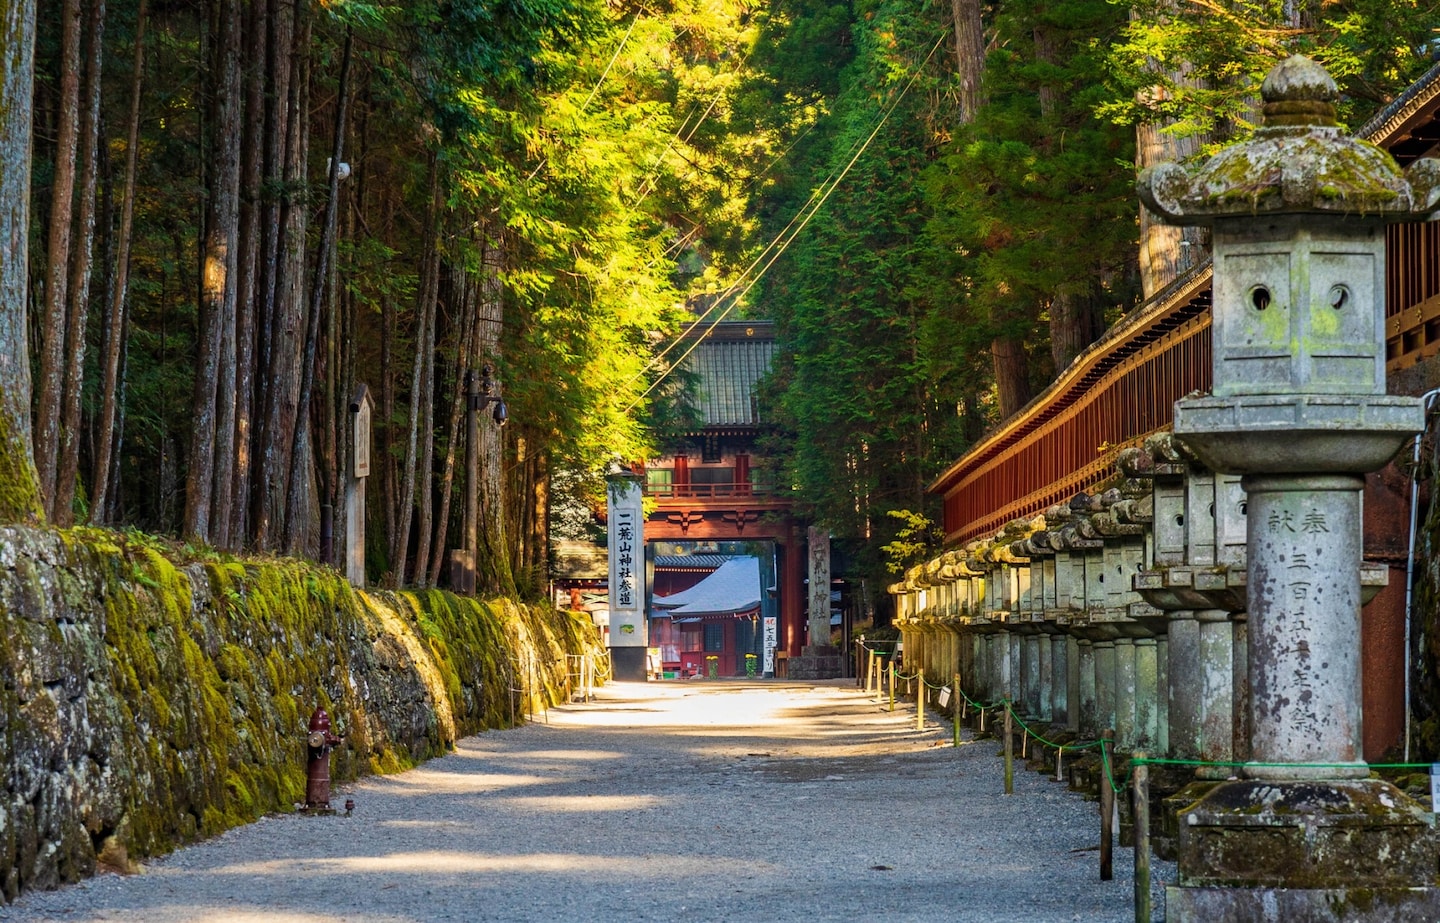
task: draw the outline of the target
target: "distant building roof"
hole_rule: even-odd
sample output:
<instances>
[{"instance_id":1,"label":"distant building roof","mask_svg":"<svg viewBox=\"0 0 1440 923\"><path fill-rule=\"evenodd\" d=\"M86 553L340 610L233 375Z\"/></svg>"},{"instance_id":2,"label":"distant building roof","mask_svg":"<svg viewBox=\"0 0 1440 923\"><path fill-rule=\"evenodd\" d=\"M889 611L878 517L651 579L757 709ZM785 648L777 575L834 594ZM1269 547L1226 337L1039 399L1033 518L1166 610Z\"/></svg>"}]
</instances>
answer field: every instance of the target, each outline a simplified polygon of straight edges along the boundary
<instances>
[{"instance_id":1,"label":"distant building roof","mask_svg":"<svg viewBox=\"0 0 1440 923\"><path fill-rule=\"evenodd\" d=\"M1420 157L1430 155L1440 141L1440 63L1436 63L1430 70L1360 128L1356 135L1383 146L1403 168Z\"/></svg>"},{"instance_id":2,"label":"distant building roof","mask_svg":"<svg viewBox=\"0 0 1440 923\"><path fill-rule=\"evenodd\" d=\"M668 596L655 596L652 600L653 608L676 618L723 615L737 615L758 609L761 599L759 559L750 555L730 558L717 570L689 588Z\"/></svg>"},{"instance_id":3,"label":"distant building roof","mask_svg":"<svg viewBox=\"0 0 1440 923\"><path fill-rule=\"evenodd\" d=\"M754 398L756 382L770 370L775 350L774 325L768 321L725 321L712 325L698 324L688 338L703 338L702 343L683 361L683 367L699 376L699 392L696 396L696 406L705 427L751 427L761 422Z\"/></svg>"},{"instance_id":4,"label":"distant building roof","mask_svg":"<svg viewBox=\"0 0 1440 923\"><path fill-rule=\"evenodd\" d=\"M719 568L728 560L729 556L718 554L660 555L656 554L654 558L654 566L658 569L706 570L713 571Z\"/></svg>"}]
</instances>

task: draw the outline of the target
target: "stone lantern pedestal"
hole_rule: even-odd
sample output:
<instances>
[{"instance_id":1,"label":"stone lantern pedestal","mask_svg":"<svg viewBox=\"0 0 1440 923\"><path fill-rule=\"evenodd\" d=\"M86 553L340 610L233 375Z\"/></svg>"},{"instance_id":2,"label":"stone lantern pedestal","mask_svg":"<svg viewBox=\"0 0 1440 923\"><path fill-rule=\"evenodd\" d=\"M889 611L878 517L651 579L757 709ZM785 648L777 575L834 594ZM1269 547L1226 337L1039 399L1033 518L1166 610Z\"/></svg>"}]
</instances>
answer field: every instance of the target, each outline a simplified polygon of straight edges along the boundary
<instances>
[{"instance_id":1,"label":"stone lantern pedestal","mask_svg":"<svg viewBox=\"0 0 1440 923\"><path fill-rule=\"evenodd\" d=\"M1142 174L1138 191L1151 209L1175 224L1208 225L1214 237L1213 394L1176 402L1174 435L1211 471L1239 476L1246 495L1249 724L1248 759L1235 779L1217 785L1179 813L1179 885L1167 892L1167 919L1181 921L1386 921L1440 919L1435 818L1389 783L1371 779L1362 757L1360 651L1362 475L1381 467L1424 426L1419 400L1386 395L1383 341L1385 224L1421 218L1440 204L1440 162L1420 160L1404 175L1383 150L1342 135L1334 125L1335 83L1315 62L1296 56L1280 64L1264 81L1265 124L1251 141L1225 149L1194 171L1169 163Z\"/></svg>"}]
</instances>

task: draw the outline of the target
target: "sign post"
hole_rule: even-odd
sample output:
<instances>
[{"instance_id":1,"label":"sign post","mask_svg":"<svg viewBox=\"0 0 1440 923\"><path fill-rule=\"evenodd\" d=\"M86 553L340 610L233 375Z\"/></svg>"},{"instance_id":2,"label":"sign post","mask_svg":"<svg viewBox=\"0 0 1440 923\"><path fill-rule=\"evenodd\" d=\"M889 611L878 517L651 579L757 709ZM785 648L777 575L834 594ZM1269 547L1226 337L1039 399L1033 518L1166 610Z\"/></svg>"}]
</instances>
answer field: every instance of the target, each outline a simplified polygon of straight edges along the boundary
<instances>
[{"instance_id":1,"label":"sign post","mask_svg":"<svg viewBox=\"0 0 1440 923\"><path fill-rule=\"evenodd\" d=\"M346 534L345 567L348 580L354 586L363 586L365 582L365 487L370 468L372 399L366 385L360 384L349 406L352 425L352 465L345 483L345 530Z\"/></svg>"},{"instance_id":2,"label":"sign post","mask_svg":"<svg viewBox=\"0 0 1440 923\"><path fill-rule=\"evenodd\" d=\"M647 631L644 608L644 520L640 477L627 472L607 477L610 628L609 641L615 680L644 682L647 678L646 665Z\"/></svg>"}]
</instances>

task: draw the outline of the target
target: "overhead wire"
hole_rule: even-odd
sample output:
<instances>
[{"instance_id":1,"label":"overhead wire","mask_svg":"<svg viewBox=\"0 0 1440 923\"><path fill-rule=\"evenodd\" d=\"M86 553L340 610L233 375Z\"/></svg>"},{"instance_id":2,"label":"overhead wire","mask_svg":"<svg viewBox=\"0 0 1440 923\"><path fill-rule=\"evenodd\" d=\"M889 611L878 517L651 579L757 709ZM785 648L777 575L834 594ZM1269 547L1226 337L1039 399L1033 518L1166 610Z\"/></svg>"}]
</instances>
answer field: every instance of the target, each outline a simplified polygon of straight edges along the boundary
<instances>
[{"instance_id":1,"label":"overhead wire","mask_svg":"<svg viewBox=\"0 0 1440 923\"><path fill-rule=\"evenodd\" d=\"M748 276L782 240L785 236L820 194L835 174L831 174L826 180L812 192L810 198L771 242L754 259L726 289L719 293L714 303L699 316L685 326L684 330L662 350L658 353L638 372L627 381L627 386L641 377L664 358L672 350L678 346L700 325L706 322L708 316L729 298ZM648 391L641 395L641 399L650 392ZM656 385L661 380L657 378ZM627 410L634 406L633 403ZM765 269L769 266L767 262ZM719 322L718 318L715 323Z\"/></svg>"},{"instance_id":2,"label":"overhead wire","mask_svg":"<svg viewBox=\"0 0 1440 923\"><path fill-rule=\"evenodd\" d=\"M644 11L637 12L632 18L630 25L586 99L578 111L583 114L595 96L616 62ZM527 177L527 182L533 179L548 162L548 156L541 160Z\"/></svg>"},{"instance_id":3,"label":"overhead wire","mask_svg":"<svg viewBox=\"0 0 1440 923\"><path fill-rule=\"evenodd\" d=\"M689 109L680 127L657 158L645 177L639 185L640 192L630 206L635 207L653 191L652 181L658 176L659 169L665 158L677 143L688 144L713 111L727 90L726 86L722 84L715 94L695 125L691 127L688 134L684 134L698 101ZM735 65L733 73L738 75L751 58L751 52L747 52Z\"/></svg>"},{"instance_id":4,"label":"overhead wire","mask_svg":"<svg viewBox=\"0 0 1440 923\"><path fill-rule=\"evenodd\" d=\"M698 323L702 323L705 319L758 263L780 239L803 211L803 206L781 232L741 274L734 283L721 293L714 303L695 320L686 326L685 330L663 349L649 360L644 367L626 382L627 386L642 376L684 340ZM751 179L741 194L745 193L787 155L802 140L814 129L813 124L770 161L762 172ZM659 259L667 257L678 250L699 234L703 227L692 222L693 228L672 244L660 255L646 265L650 269ZM818 188L822 188L832 178L828 177ZM811 197L812 202L817 192L812 192Z\"/></svg>"},{"instance_id":5,"label":"overhead wire","mask_svg":"<svg viewBox=\"0 0 1440 923\"><path fill-rule=\"evenodd\" d=\"M925 68L948 34L948 30L939 37L924 61L886 109L875 126L851 157L839 174L821 184L797 214L730 287L717 300L716 305L710 308L646 366L646 370L677 345L685 340L714 308L728 299L729 303L720 316L710 322L705 334L697 338L681 356L624 409L627 414L659 386L703 341L706 335L716 327L753 288L815 216L868 148ZM754 267L771 249L776 251L738 295L731 295ZM784 237L802 214L804 218L789 237ZM817 203L816 196L820 189L825 189Z\"/></svg>"}]
</instances>

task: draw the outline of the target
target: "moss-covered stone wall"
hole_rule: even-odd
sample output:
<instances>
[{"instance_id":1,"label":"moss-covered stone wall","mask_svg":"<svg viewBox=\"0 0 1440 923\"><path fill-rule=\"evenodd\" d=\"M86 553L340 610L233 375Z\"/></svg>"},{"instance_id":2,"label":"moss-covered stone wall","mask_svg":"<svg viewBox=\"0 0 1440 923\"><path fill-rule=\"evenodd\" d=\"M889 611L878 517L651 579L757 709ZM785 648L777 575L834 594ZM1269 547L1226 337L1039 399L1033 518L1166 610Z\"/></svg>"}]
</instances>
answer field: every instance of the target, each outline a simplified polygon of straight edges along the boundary
<instances>
[{"instance_id":1,"label":"moss-covered stone wall","mask_svg":"<svg viewBox=\"0 0 1440 923\"><path fill-rule=\"evenodd\" d=\"M442 592L357 592L334 570L291 560L208 559L188 562L151 538L114 532L0 527L0 764L4 770L0 818L0 886L7 901L24 889L47 888L92 874L100 863L120 867L304 801L306 723L315 705L325 706L344 741L331 756L335 780L403 769L448 750L458 737L501 726L565 695L567 654L598 650L599 640L587 618L500 600L479 601Z\"/></svg>"}]
</instances>

